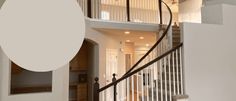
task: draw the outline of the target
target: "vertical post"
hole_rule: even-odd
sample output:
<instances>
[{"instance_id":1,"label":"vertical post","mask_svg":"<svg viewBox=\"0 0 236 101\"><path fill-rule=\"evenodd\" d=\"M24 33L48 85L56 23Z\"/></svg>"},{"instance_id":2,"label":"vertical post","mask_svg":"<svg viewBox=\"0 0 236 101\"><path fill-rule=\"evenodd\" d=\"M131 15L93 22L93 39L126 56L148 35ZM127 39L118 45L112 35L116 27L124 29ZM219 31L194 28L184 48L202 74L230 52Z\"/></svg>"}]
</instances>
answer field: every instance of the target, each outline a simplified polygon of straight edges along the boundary
<instances>
[{"instance_id":1,"label":"vertical post","mask_svg":"<svg viewBox=\"0 0 236 101\"><path fill-rule=\"evenodd\" d=\"M114 96L114 101L117 101L117 90L116 92L117 88L117 85L115 83L114 88L114 94L113 92ZM112 82L115 82L116 80L116 76L115 78L116 74L114 73L113 75Z\"/></svg>"},{"instance_id":2,"label":"vertical post","mask_svg":"<svg viewBox=\"0 0 236 101\"><path fill-rule=\"evenodd\" d=\"M97 76L95 79L94 88L94 90L93 101L99 101L99 85L98 80L99 80Z\"/></svg>"},{"instance_id":3,"label":"vertical post","mask_svg":"<svg viewBox=\"0 0 236 101\"><path fill-rule=\"evenodd\" d=\"M160 24L162 25L163 24L162 11L162 0L159 0L159 8L160 20Z\"/></svg>"},{"instance_id":4,"label":"vertical post","mask_svg":"<svg viewBox=\"0 0 236 101\"><path fill-rule=\"evenodd\" d=\"M126 4L127 16L127 21L130 22L130 0L126 0Z\"/></svg>"},{"instance_id":5,"label":"vertical post","mask_svg":"<svg viewBox=\"0 0 236 101\"><path fill-rule=\"evenodd\" d=\"M87 16L90 18L92 18L92 0L88 0L87 3Z\"/></svg>"}]
</instances>

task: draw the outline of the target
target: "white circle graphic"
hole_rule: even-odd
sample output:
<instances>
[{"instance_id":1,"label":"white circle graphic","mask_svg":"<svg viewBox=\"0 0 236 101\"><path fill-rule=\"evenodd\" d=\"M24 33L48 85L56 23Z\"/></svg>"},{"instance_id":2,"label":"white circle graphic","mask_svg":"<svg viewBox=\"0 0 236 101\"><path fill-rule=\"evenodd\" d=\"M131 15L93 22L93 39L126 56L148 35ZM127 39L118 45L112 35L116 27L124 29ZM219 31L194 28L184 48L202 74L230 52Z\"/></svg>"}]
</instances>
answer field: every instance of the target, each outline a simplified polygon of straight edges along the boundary
<instances>
[{"instance_id":1,"label":"white circle graphic","mask_svg":"<svg viewBox=\"0 0 236 101\"><path fill-rule=\"evenodd\" d=\"M41 72L50 71L54 70L68 63L76 54L79 50L81 46L84 39L85 33L85 23L84 16L76 0L6 0L0 11L0 43L1 47L6 55L14 62L18 65L28 70Z\"/></svg>"}]
</instances>

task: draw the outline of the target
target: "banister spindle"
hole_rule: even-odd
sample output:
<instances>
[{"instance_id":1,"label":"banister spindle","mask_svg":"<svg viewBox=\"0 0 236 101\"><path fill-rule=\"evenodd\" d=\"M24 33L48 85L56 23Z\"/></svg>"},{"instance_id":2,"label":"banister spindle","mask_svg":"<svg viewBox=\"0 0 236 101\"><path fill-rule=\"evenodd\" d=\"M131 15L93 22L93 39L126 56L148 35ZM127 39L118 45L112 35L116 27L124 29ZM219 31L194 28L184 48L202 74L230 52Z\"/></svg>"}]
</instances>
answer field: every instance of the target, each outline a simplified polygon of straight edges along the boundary
<instances>
[{"instance_id":1,"label":"banister spindle","mask_svg":"<svg viewBox=\"0 0 236 101\"><path fill-rule=\"evenodd\" d=\"M164 91L165 95L164 93L165 97L165 101L167 101L167 92L168 94L167 89L167 57L164 57L164 69L163 67L164 71L164 85L165 83L164 88L165 86L164 90L165 88L165 93Z\"/></svg>"},{"instance_id":2,"label":"banister spindle","mask_svg":"<svg viewBox=\"0 0 236 101\"><path fill-rule=\"evenodd\" d=\"M159 70L160 76L160 97L161 101L163 101L163 72L162 74L163 70L163 65L162 67L163 63L162 65L162 58L160 61L160 65L159 69L161 70Z\"/></svg>"},{"instance_id":3,"label":"banister spindle","mask_svg":"<svg viewBox=\"0 0 236 101\"><path fill-rule=\"evenodd\" d=\"M177 84L177 93L179 96L180 92L180 86L179 73L179 55L178 57L179 52L178 54L178 48L176 51L176 74L177 80L176 78L177 82L176 80Z\"/></svg>"},{"instance_id":4,"label":"banister spindle","mask_svg":"<svg viewBox=\"0 0 236 101\"><path fill-rule=\"evenodd\" d=\"M156 101L159 101L159 87L158 89L159 85L159 72L158 68L159 66L159 62L158 62L155 64L156 68L155 66L156 70Z\"/></svg>"},{"instance_id":5,"label":"banister spindle","mask_svg":"<svg viewBox=\"0 0 236 101\"><path fill-rule=\"evenodd\" d=\"M132 75L131 78L131 87L132 95L131 96L132 100L130 101L134 101L134 93L135 95L134 90L134 75Z\"/></svg>"},{"instance_id":6,"label":"banister spindle","mask_svg":"<svg viewBox=\"0 0 236 101\"><path fill-rule=\"evenodd\" d=\"M127 82L127 86L126 84L127 88L127 99L126 97L127 101L130 101L130 78L127 78L126 80Z\"/></svg>"},{"instance_id":7,"label":"banister spindle","mask_svg":"<svg viewBox=\"0 0 236 101\"><path fill-rule=\"evenodd\" d=\"M173 51L172 55L173 69L173 73L172 71L173 75L172 73L173 77L173 95L177 94L176 93L176 73L175 75L176 72L175 67L176 69L175 60L175 53Z\"/></svg>"},{"instance_id":8,"label":"banister spindle","mask_svg":"<svg viewBox=\"0 0 236 101\"><path fill-rule=\"evenodd\" d=\"M184 94L184 90L183 79L183 66L182 61L183 63L182 58L182 48L181 46L179 50L180 58L180 79L181 83L180 81L181 85L181 94Z\"/></svg>"},{"instance_id":9,"label":"banister spindle","mask_svg":"<svg viewBox=\"0 0 236 101\"><path fill-rule=\"evenodd\" d=\"M168 83L169 89L169 101L172 101L172 88L171 85L172 87L171 80L172 80L171 73L171 61L170 63L171 59L171 55L168 55L168 72L169 76L168 74L169 80L169 85Z\"/></svg>"},{"instance_id":10,"label":"banister spindle","mask_svg":"<svg viewBox=\"0 0 236 101\"><path fill-rule=\"evenodd\" d=\"M113 91L114 96L113 94L114 101L117 101L117 84L115 84L114 87L114 93ZM112 82L115 82L116 80L116 74L114 73L113 75Z\"/></svg>"},{"instance_id":11,"label":"banister spindle","mask_svg":"<svg viewBox=\"0 0 236 101\"><path fill-rule=\"evenodd\" d=\"M95 79L94 88L94 92L92 93L94 93L93 97L93 101L99 101L99 82L98 84L99 78L97 76Z\"/></svg>"}]
</instances>

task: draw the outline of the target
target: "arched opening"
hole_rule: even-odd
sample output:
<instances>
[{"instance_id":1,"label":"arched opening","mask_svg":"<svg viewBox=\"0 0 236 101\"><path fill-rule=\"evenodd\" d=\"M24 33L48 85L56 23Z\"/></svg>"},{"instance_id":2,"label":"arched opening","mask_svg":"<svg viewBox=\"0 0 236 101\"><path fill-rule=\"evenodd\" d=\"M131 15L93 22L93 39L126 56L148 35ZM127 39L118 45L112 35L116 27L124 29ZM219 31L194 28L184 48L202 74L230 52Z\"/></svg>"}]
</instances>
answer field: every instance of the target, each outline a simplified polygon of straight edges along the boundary
<instances>
[{"instance_id":1,"label":"arched opening","mask_svg":"<svg viewBox=\"0 0 236 101\"><path fill-rule=\"evenodd\" d=\"M92 97L89 97L90 94L91 96L93 92L92 87L93 89L93 81L94 77L98 75L98 44L91 40L87 39L85 39L82 45L80 50L75 57L71 60L70 65L70 77L69 82L70 80L69 86L70 84L69 91L69 101L92 101Z\"/></svg>"}]
</instances>

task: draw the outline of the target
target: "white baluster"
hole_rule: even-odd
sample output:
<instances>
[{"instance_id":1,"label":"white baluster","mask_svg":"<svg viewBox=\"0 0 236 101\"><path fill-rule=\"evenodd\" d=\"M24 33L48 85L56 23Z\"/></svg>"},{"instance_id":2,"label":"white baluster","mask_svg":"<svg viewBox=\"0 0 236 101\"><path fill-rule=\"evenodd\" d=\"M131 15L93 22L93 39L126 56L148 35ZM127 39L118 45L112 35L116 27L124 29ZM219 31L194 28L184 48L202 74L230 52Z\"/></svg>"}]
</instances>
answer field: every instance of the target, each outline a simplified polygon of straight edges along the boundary
<instances>
[{"instance_id":1,"label":"white baluster","mask_svg":"<svg viewBox=\"0 0 236 101\"><path fill-rule=\"evenodd\" d=\"M136 81L136 86L137 90L136 93L137 91L137 95L136 98L137 96L137 101L138 101L139 97L139 73L135 74L137 75L136 78L137 78Z\"/></svg>"},{"instance_id":2,"label":"white baluster","mask_svg":"<svg viewBox=\"0 0 236 101\"><path fill-rule=\"evenodd\" d=\"M172 55L173 67L173 73L172 71L173 75L172 73L173 77L173 92L175 96L176 94L176 77L175 72L176 74L175 67L176 69L175 60L175 55L173 51Z\"/></svg>"},{"instance_id":3,"label":"white baluster","mask_svg":"<svg viewBox=\"0 0 236 101\"><path fill-rule=\"evenodd\" d=\"M162 64L162 60L160 60L160 72L159 70L160 74L160 91L161 95L160 93L161 97L160 95L161 101L163 101L163 82L162 78L163 80L162 75L162 68L163 68Z\"/></svg>"},{"instance_id":4,"label":"white baluster","mask_svg":"<svg viewBox=\"0 0 236 101\"><path fill-rule=\"evenodd\" d=\"M168 55L168 65L169 69L168 67L169 72L168 70L169 76L169 97L170 101L172 101L172 93L171 90L172 92L172 88L171 85L172 87L171 80L172 80L171 75L171 65L170 61L171 59L171 55Z\"/></svg>"},{"instance_id":5,"label":"white baluster","mask_svg":"<svg viewBox=\"0 0 236 101\"><path fill-rule=\"evenodd\" d=\"M84 0L85 4L84 2L85 12L84 10L86 17L88 14L88 1L86 0Z\"/></svg>"},{"instance_id":6,"label":"white baluster","mask_svg":"<svg viewBox=\"0 0 236 101\"><path fill-rule=\"evenodd\" d=\"M158 70L158 66L156 65L159 65L159 62L155 64L156 68L155 66L156 70L156 101L160 100L159 99L159 94L158 96L159 92L158 90L160 89L158 89L159 85L158 82L159 84L159 78L158 80L159 76L159 73L157 73L161 71Z\"/></svg>"},{"instance_id":7,"label":"white baluster","mask_svg":"<svg viewBox=\"0 0 236 101\"><path fill-rule=\"evenodd\" d=\"M132 84L131 82L132 88L132 101L134 101L134 75L132 75L131 78Z\"/></svg>"},{"instance_id":8,"label":"white baluster","mask_svg":"<svg viewBox=\"0 0 236 101\"><path fill-rule=\"evenodd\" d=\"M98 0L99 4L98 11L98 15L99 13L98 19L101 19L101 9L102 5L101 0ZM88 0L86 0L86 1L87 1Z\"/></svg>"},{"instance_id":9,"label":"white baluster","mask_svg":"<svg viewBox=\"0 0 236 101\"><path fill-rule=\"evenodd\" d=\"M92 11L91 12L92 18L96 18L94 16L94 6L95 6L92 0L91 3L91 9Z\"/></svg>"},{"instance_id":10,"label":"white baluster","mask_svg":"<svg viewBox=\"0 0 236 101\"><path fill-rule=\"evenodd\" d=\"M177 84L177 92L178 96L180 94L180 90L179 86L180 88L179 83L179 63L178 50L176 50L176 69L177 81L176 80Z\"/></svg>"},{"instance_id":11,"label":"white baluster","mask_svg":"<svg viewBox=\"0 0 236 101\"><path fill-rule=\"evenodd\" d=\"M122 13L122 8L117 8L119 9L118 12L119 13L118 17L119 21L122 21L122 17L121 19L122 15L121 17ZM121 1L120 0L115 2L118 2L118 6L116 7L123 7L121 5Z\"/></svg>"},{"instance_id":12,"label":"white baluster","mask_svg":"<svg viewBox=\"0 0 236 101\"><path fill-rule=\"evenodd\" d=\"M146 69L146 74L145 72L146 76L146 87L147 97L147 101L149 101L149 69Z\"/></svg>"},{"instance_id":13,"label":"white baluster","mask_svg":"<svg viewBox=\"0 0 236 101\"><path fill-rule=\"evenodd\" d=\"M95 18L99 18L99 10L98 12L99 8L99 0L95 0L96 2L95 1L96 5L96 8L94 9L95 13Z\"/></svg>"},{"instance_id":14,"label":"white baluster","mask_svg":"<svg viewBox=\"0 0 236 101\"><path fill-rule=\"evenodd\" d=\"M112 9L111 14L113 22L114 21L119 21L116 19L115 6L115 0L111 0L113 5L110 5L111 9Z\"/></svg>"},{"instance_id":15,"label":"white baluster","mask_svg":"<svg viewBox=\"0 0 236 101\"><path fill-rule=\"evenodd\" d=\"M152 99L151 101L154 101L154 83L153 85L154 82L153 75L154 77L153 73L154 75L153 71L154 73L153 66L155 65L151 65L151 69L150 67L151 71L150 69L151 76L150 74L151 78L150 82L151 84L151 89L152 95L151 93L152 97L151 95Z\"/></svg>"},{"instance_id":16,"label":"white baluster","mask_svg":"<svg viewBox=\"0 0 236 101\"><path fill-rule=\"evenodd\" d=\"M127 99L126 97L127 101L130 101L130 82L129 84L130 79L128 78L126 79L127 83Z\"/></svg>"},{"instance_id":17,"label":"white baluster","mask_svg":"<svg viewBox=\"0 0 236 101\"><path fill-rule=\"evenodd\" d=\"M145 15L147 14L143 14L140 16L140 20L143 20L141 21L146 22L145 19L146 21ZM141 0L142 2L142 6L140 6L141 8L145 8L145 2L148 2L145 0Z\"/></svg>"},{"instance_id":18,"label":"white baluster","mask_svg":"<svg viewBox=\"0 0 236 101\"><path fill-rule=\"evenodd\" d=\"M134 8L133 6L134 11L135 11L135 15L133 19L139 19L138 16L139 13L138 13L137 9L135 9L135 5L137 7L137 6L141 6L139 5L138 4L137 0L134 0L135 4Z\"/></svg>"},{"instance_id":19,"label":"white baluster","mask_svg":"<svg viewBox=\"0 0 236 101\"><path fill-rule=\"evenodd\" d=\"M166 59L168 58L164 57L164 73L165 77L164 75L165 79L165 101L167 101L167 67L166 69L167 65L166 62L167 64L167 60Z\"/></svg>"},{"instance_id":20,"label":"white baluster","mask_svg":"<svg viewBox=\"0 0 236 101\"><path fill-rule=\"evenodd\" d=\"M182 58L182 48L181 46L179 51L180 55L180 72L181 78L180 76L181 81L180 79L181 87L181 94L184 94L183 79L183 71Z\"/></svg>"}]
</instances>

